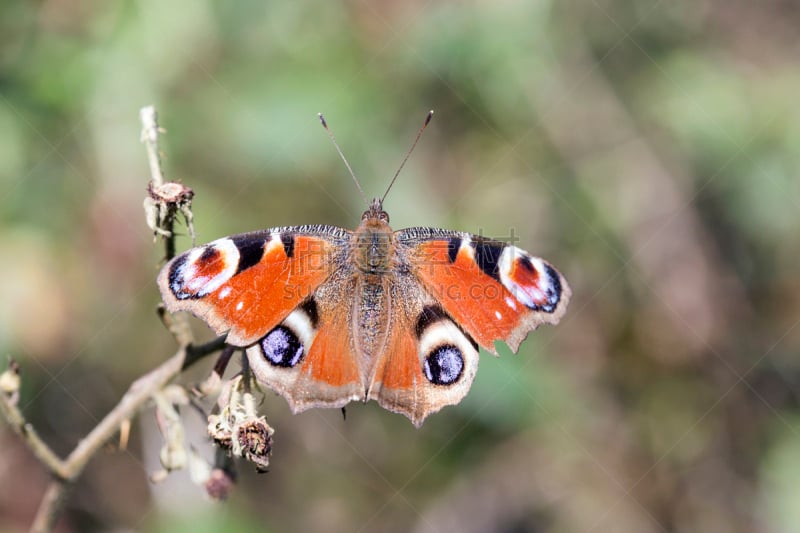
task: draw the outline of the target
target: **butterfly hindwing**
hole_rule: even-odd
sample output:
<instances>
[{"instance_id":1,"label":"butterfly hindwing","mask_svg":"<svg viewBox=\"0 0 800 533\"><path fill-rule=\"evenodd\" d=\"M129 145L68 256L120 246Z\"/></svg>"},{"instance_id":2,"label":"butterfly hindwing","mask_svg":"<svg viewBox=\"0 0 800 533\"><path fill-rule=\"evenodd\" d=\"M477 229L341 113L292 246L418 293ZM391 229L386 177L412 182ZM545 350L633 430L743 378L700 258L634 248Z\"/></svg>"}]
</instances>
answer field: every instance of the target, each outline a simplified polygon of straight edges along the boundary
<instances>
[{"instance_id":1,"label":"butterfly hindwing","mask_svg":"<svg viewBox=\"0 0 800 533\"><path fill-rule=\"evenodd\" d=\"M427 416L438 411L444 406L456 404L467 394L476 373L478 364L478 346L430 296L410 274L396 274L393 286L393 300L389 331L384 348L376 359L369 389L369 399L375 399L386 409L403 414L419 427Z\"/></svg>"},{"instance_id":2,"label":"butterfly hindwing","mask_svg":"<svg viewBox=\"0 0 800 533\"><path fill-rule=\"evenodd\" d=\"M348 286L335 279L327 282L256 343L247 349L247 355L250 366L258 381L266 385L285 398L293 412L299 412L312 407L341 407L352 400L364 398L364 388L360 370L354 357L346 308L339 305L348 295Z\"/></svg>"}]
</instances>

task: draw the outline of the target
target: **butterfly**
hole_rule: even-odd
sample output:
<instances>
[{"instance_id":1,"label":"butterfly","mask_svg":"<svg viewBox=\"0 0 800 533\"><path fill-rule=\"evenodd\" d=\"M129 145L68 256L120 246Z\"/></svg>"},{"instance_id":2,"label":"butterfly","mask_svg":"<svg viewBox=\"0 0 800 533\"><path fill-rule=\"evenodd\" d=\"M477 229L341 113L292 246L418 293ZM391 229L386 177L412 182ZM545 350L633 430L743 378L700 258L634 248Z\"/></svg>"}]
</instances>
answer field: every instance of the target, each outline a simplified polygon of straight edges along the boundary
<instances>
[{"instance_id":1,"label":"butterfly","mask_svg":"<svg viewBox=\"0 0 800 533\"><path fill-rule=\"evenodd\" d=\"M503 340L515 352L528 333L542 324L556 324L565 313L571 292L565 278L549 263L507 243L467 233L434 228L416 227L393 231L383 204L386 195L370 202L355 231L327 225L311 225L279 227L222 238L180 254L163 266L157 282L168 311L188 311L201 319L219 335L227 333L226 343L243 349L255 379L284 397L295 414L313 407L340 408L350 402L376 400L383 408L405 415L418 428L430 414L461 401L469 390L477 370L480 347L497 356L494 341ZM430 113L416 139L430 119Z\"/></svg>"}]
</instances>

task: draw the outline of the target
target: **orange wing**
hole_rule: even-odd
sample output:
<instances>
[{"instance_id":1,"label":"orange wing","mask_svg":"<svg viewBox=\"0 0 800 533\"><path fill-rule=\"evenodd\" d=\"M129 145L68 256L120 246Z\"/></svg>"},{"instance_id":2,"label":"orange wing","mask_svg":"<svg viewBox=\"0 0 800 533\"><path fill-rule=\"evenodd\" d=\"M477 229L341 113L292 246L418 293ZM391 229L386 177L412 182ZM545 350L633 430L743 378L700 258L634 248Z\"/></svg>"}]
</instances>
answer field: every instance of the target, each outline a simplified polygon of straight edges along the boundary
<instances>
[{"instance_id":1,"label":"orange wing","mask_svg":"<svg viewBox=\"0 0 800 533\"><path fill-rule=\"evenodd\" d=\"M375 399L386 409L405 415L419 428L426 417L446 406L458 403L468 392L477 371L478 359L478 346L430 296L409 273L396 273L391 284L392 297L388 315L388 335L382 350L376 356L367 393L369 399Z\"/></svg>"},{"instance_id":2,"label":"orange wing","mask_svg":"<svg viewBox=\"0 0 800 533\"><path fill-rule=\"evenodd\" d=\"M405 251L405 258L413 273L432 296L460 326L488 351L496 355L495 340L504 340L515 352L528 333L543 323L556 324L565 312L571 293L565 278L548 263L506 243L468 234L428 228L411 228L397 232L397 240Z\"/></svg>"},{"instance_id":3,"label":"orange wing","mask_svg":"<svg viewBox=\"0 0 800 533\"><path fill-rule=\"evenodd\" d=\"M347 304L341 305L343 299L352 298L352 277L349 282L341 278L348 273L344 268L325 283L275 327L247 350L250 366L258 381L265 384L283 396L295 413L313 407L341 407L354 399L364 399L364 384L354 355L347 311Z\"/></svg>"},{"instance_id":4,"label":"orange wing","mask_svg":"<svg viewBox=\"0 0 800 533\"><path fill-rule=\"evenodd\" d=\"M343 229L327 226L302 226L273 229L223 238L181 254L165 265L158 277L158 284L169 312L188 311L205 321L218 335L228 332L227 343L238 346L250 346L274 327L316 290L338 266L350 233Z\"/></svg>"}]
</instances>

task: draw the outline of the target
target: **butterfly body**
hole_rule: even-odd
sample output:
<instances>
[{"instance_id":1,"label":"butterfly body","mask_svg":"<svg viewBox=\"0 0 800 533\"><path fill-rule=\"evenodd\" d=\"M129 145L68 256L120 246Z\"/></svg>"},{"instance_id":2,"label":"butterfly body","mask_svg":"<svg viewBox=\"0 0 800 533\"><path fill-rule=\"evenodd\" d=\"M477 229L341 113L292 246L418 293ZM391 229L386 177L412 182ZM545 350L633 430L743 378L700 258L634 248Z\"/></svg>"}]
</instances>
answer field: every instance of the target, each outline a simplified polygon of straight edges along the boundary
<instances>
[{"instance_id":1,"label":"butterfly body","mask_svg":"<svg viewBox=\"0 0 800 533\"><path fill-rule=\"evenodd\" d=\"M565 279L549 264L509 244L459 232L429 228L410 228L394 232L378 198L371 203L355 232L331 226L301 226L278 228L223 238L177 256L164 267L157 281L169 311L191 311L219 334L227 333L227 343L244 348L256 379L284 396L295 413L313 407L341 407L353 400L377 400L384 408L404 414L418 427L428 415L459 401L469 390L477 369L479 345L495 355L494 340L504 340L515 351L529 332L542 323L556 324L565 310L571 293Z\"/></svg>"}]
</instances>

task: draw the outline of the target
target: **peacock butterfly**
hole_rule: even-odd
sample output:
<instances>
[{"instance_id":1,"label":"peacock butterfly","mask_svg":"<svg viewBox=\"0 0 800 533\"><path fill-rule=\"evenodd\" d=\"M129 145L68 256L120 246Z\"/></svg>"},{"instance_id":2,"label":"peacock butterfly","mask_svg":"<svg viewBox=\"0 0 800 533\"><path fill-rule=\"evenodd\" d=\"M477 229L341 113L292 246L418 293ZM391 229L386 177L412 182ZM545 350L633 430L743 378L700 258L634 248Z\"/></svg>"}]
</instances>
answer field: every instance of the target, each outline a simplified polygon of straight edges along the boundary
<instances>
[{"instance_id":1,"label":"peacock butterfly","mask_svg":"<svg viewBox=\"0 0 800 533\"><path fill-rule=\"evenodd\" d=\"M528 333L544 323L556 324L565 312L571 292L565 278L547 262L505 242L471 234L435 228L413 227L393 232L383 205L384 197L372 200L355 231L320 224L275 228L226 237L184 252L164 266L157 281L168 311L189 311L204 321L218 334L227 333L226 343L246 349L249 365L257 380L285 397L294 413L314 407L339 408L354 400L377 400L383 408L406 415L418 428L427 416L460 401L467 393L477 371L479 346L497 356L494 341L504 340L515 353ZM417 140L431 117L431 111L417 136Z\"/></svg>"}]
</instances>

